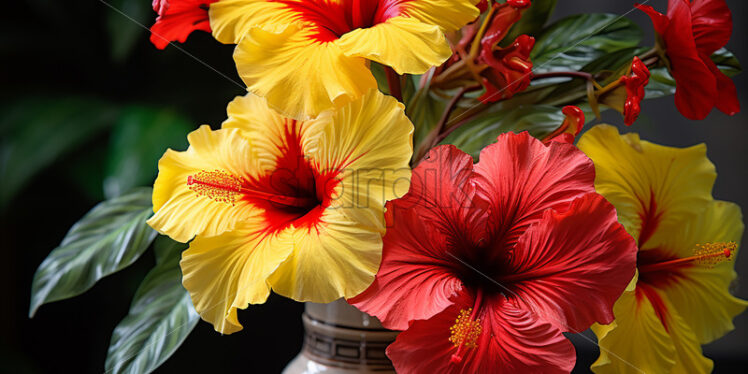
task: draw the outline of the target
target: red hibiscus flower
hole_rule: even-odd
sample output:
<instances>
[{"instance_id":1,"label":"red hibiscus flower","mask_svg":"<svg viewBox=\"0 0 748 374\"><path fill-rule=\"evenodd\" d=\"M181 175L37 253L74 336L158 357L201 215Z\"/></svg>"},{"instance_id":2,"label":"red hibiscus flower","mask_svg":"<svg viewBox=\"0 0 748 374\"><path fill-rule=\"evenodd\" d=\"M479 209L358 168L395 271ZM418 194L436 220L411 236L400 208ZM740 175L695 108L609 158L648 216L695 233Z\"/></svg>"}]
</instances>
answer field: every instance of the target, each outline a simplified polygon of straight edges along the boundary
<instances>
[{"instance_id":1,"label":"red hibiscus flower","mask_svg":"<svg viewBox=\"0 0 748 374\"><path fill-rule=\"evenodd\" d=\"M650 73L647 67L638 57L634 57L631 67L631 72L628 76L623 76L618 80L625 85L626 93L626 97L623 109L624 118L624 122L627 126L631 126L637 119L641 111L640 103L644 99L645 93L645 87L649 82Z\"/></svg>"},{"instance_id":2,"label":"red hibiscus flower","mask_svg":"<svg viewBox=\"0 0 748 374\"><path fill-rule=\"evenodd\" d=\"M737 113L740 109L735 86L731 79L722 73L709 57L727 43L732 32L731 12L724 0L669 0L667 16L657 12L650 6L637 4L636 7L648 14L652 20L656 32L661 36L665 44L667 56L670 62L670 70L676 82L675 102L680 112L687 118L697 120L704 119L714 107L729 115Z\"/></svg>"},{"instance_id":3,"label":"red hibiscus flower","mask_svg":"<svg viewBox=\"0 0 748 374\"><path fill-rule=\"evenodd\" d=\"M164 49L170 42L174 41L185 42L187 38L193 31L198 30L211 32L208 11L210 4L218 0L153 0L153 9L158 15L156 22L151 28L151 35L150 40L158 49Z\"/></svg>"},{"instance_id":4,"label":"red hibiscus flower","mask_svg":"<svg viewBox=\"0 0 748 374\"><path fill-rule=\"evenodd\" d=\"M450 145L438 146L414 169L409 194L388 204L391 225L384 238L383 259L374 283L363 293L348 301L360 309L379 318L386 327L404 331L386 351L399 373L569 372L575 365L574 347L561 333L582 331L596 321L605 323L613 320L612 306L635 274L636 243L618 222L614 208L594 190L594 167L591 161L573 145L555 141L546 145L525 133L504 135L482 151L479 163L474 165L470 156Z\"/></svg>"}]
</instances>

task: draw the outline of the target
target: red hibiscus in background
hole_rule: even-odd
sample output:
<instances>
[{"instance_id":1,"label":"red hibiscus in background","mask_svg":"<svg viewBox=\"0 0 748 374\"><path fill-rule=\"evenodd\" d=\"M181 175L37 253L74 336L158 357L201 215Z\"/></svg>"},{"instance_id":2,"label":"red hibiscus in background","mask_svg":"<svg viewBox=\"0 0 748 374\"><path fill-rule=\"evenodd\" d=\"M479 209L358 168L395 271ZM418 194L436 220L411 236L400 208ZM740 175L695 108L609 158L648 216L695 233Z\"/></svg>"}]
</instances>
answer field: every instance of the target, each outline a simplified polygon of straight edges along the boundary
<instances>
[{"instance_id":1,"label":"red hibiscus in background","mask_svg":"<svg viewBox=\"0 0 748 374\"><path fill-rule=\"evenodd\" d=\"M729 115L739 112L740 108L734 83L720 71L710 57L716 51L721 48L729 41L732 31L731 12L724 0L669 0L667 16L655 11L651 6L636 4L636 7L648 14L652 20L655 30L662 38L665 44L667 57L670 61L670 70L676 82L675 100L678 109L685 117L695 120L704 119L714 107Z\"/></svg>"},{"instance_id":2,"label":"red hibiscus in background","mask_svg":"<svg viewBox=\"0 0 748 374\"><path fill-rule=\"evenodd\" d=\"M527 133L501 135L496 143L481 151L479 163L474 165L470 156L450 145L437 146L414 170L409 194L388 204L391 226L385 235L382 264L374 282L365 292L348 301L363 311L378 317L386 328L405 330L386 351L399 373L429 372L446 373L527 372L570 372L576 360L573 346L561 332L581 332L594 322L609 323L613 320L612 307L635 273L636 249L634 241L618 222L615 208L594 190L594 165L584 154L571 144L550 141L547 146Z\"/></svg>"},{"instance_id":3,"label":"red hibiscus in background","mask_svg":"<svg viewBox=\"0 0 748 374\"><path fill-rule=\"evenodd\" d=\"M174 41L185 42L187 38L192 32L197 30L211 32L208 11L210 4L218 0L153 0L152 6L154 10L158 15L156 22L151 28L151 34L150 41L159 49L164 49L170 42Z\"/></svg>"}]
</instances>

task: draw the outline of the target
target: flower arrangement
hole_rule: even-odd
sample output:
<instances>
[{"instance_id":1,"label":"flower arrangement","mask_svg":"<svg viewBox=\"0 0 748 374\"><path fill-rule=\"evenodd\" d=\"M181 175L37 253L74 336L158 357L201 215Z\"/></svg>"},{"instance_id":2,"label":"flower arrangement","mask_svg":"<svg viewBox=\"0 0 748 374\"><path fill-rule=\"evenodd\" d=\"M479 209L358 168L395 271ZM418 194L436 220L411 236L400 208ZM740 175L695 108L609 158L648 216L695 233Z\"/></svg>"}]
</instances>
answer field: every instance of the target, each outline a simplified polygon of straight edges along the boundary
<instances>
[{"instance_id":1,"label":"flower arrangement","mask_svg":"<svg viewBox=\"0 0 748 374\"><path fill-rule=\"evenodd\" d=\"M547 25L556 0L153 0L152 44L162 50L196 32L210 32L219 43L234 44L235 67L248 92L228 103L227 118L218 130L205 125L186 135L189 145L183 150L168 149L161 158L153 188L138 188L97 205L73 227L39 267L32 285L31 316L41 305L82 294L102 278L131 264L152 246L158 263L143 280L127 317L115 328L105 365L108 373L152 372L177 349L201 319L222 334L236 333L255 321L240 321L239 310L264 303L272 292L299 302L329 303L341 298L400 334L385 352L398 373L570 372L576 364L575 348L564 333L594 332L601 353L590 369L595 372L711 372L713 364L700 349L733 329L732 320L748 306L729 291L744 227L739 206L712 198L716 172L703 144L683 149L658 145L605 124L583 127L606 110L620 112L625 126L635 126L644 100L673 94L677 109L688 119L702 120L715 108L731 116L740 110L735 87L729 76L740 69L736 58L724 48L732 33L732 15L724 0L670 0L664 14L645 4L633 5L652 19L656 45L641 47L641 31L627 18L606 14L580 14Z\"/></svg>"}]
</instances>

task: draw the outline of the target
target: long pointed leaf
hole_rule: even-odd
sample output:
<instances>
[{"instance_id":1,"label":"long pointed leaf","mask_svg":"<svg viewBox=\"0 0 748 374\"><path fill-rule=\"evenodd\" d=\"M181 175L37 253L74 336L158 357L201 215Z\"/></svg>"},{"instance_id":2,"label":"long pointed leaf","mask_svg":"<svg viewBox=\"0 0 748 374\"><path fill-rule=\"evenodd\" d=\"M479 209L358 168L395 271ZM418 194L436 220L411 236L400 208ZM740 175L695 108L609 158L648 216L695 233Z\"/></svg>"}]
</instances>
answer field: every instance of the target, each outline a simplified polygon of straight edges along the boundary
<instances>
[{"instance_id":1,"label":"long pointed leaf","mask_svg":"<svg viewBox=\"0 0 748 374\"><path fill-rule=\"evenodd\" d=\"M107 373L148 373L153 371L173 354L191 332L199 320L199 316L193 306L189 294L181 285L181 271L179 265L180 253L187 246L161 236L157 241L157 264L144 279L135 296L129 313L114 330L105 365ZM158 248L164 242L166 248Z\"/></svg>"},{"instance_id":2,"label":"long pointed leaf","mask_svg":"<svg viewBox=\"0 0 748 374\"><path fill-rule=\"evenodd\" d=\"M32 318L38 308L43 304L76 296L91 288L99 279L118 271L133 263L150 245L157 233L145 223L152 213L151 188L139 188L118 198L100 203L90 211L70 229L60 246L53 250L37 269L33 279L30 312Z\"/></svg>"}]
</instances>

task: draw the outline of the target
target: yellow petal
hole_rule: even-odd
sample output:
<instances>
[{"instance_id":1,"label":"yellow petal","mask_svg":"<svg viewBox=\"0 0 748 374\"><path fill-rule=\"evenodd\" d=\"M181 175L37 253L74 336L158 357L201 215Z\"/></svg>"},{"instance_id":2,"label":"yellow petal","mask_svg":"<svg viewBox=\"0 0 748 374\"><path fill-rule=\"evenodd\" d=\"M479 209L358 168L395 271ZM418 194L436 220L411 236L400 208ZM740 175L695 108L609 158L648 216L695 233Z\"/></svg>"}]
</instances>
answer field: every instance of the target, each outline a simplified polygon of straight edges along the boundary
<instances>
[{"instance_id":1,"label":"yellow petal","mask_svg":"<svg viewBox=\"0 0 748 374\"><path fill-rule=\"evenodd\" d=\"M595 163L596 175L595 188L616 207L620 221L631 235L639 241L640 249L656 248L673 235L680 235L684 222L703 211L712 200L711 191L716 175L714 166L706 157L706 147L702 144L687 148L676 148L663 146L640 140L637 134L632 133L621 136L616 128L608 125L600 125L591 129L581 137L578 145ZM643 229L643 222L647 222L647 229Z\"/></svg>"},{"instance_id":2,"label":"yellow petal","mask_svg":"<svg viewBox=\"0 0 748 374\"><path fill-rule=\"evenodd\" d=\"M294 229L294 250L288 261L282 264L269 280L274 291L298 301L329 302L342 297L349 298L357 295L370 285L381 261L382 236L385 230L384 219L384 204L388 200L403 196L408 191L410 172L408 163L412 153L412 125L405 115L403 105L373 89L362 98L334 112L325 112L317 119L304 124L308 139L306 153L319 170L341 170L336 178L339 182L334 194L336 198L326 210L315 230Z\"/></svg>"},{"instance_id":3,"label":"yellow petal","mask_svg":"<svg viewBox=\"0 0 748 374\"><path fill-rule=\"evenodd\" d=\"M253 206L242 200L237 201L235 205L215 201L206 196L202 196L189 189L187 182L189 176L205 171L221 170L239 177L249 178L255 176L256 160L251 150L250 143L237 129L212 131L209 126L205 125L188 135L190 146L187 151L179 152L168 149L159 162L159 173L154 185L153 200L154 216L148 220L148 224L161 233L181 242L186 242L196 235L213 236L232 229L239 222L251 214Z\"/></svg>"},{"instance_id":4,"label":"yellow petal","mask_svg":"<svg viewBox=\"0 0 748 374\"><path fill-rule=\"evenodd\" d=\"M241 330L242 326L237 319L237 309L244 309L250 304L265 303L270 291L267 279L281 262L285 261L293 248L292 236L287 232L272 234L263 232L265 225L261 215L255 215L244 222L234 230L221 235L208 238L197 236L184 253L180 263L183 275L183 284L190 293L197 311L205 321L212 323L216 331L227 334Z\"/></svg>"},{"instance_id":5,"label":"yellow petal","mask_svg":"<svg viewBox=\"0 0 748 374\"><path fill-rule=\"evenodd\" d=\"M471 22L479 16L479 11L475 5L481 0L419 0L406 2L402 5L404 14L415 18L425 23L440 26L446 31L454 31Z\"/></svg>"},{"instance_id":6,"label":"yellow petal","mask_svg":"<svg viewBox=\"0 0 748 374\"><path fill-rule=\"evenodd\" d=\"M397 16L367 29L357 29L345 34L336 42L347 56L366 58L391 67L399 74L423 74L431 67L440 65L450 57L452 52L441 29L437 26L424 23L412 18Z\"/></svg>"},{"instance_id":7,"label":"yellow petal","mask_svg":"<svg viewBox=\"0 0 748 374\"><path fill-rule=\"evenodd\" d=\"M590 329L597 334L601 353L599 359L590 367L594 373L667 373L675 364L676 347L656 314L652 305L646 297L637 298L636 290L624 292L614 306L614 312L616 319L613 326L601 326L596 324Z\"/></svg>"},{"instance_id":8,"label":"yellow petal","mask_svg":"<svg viewBox=\"0 0 748 374\"><path fill-rule=\"evenodd\" d=\"M309 301L321 303L327 303L343 297L347 298L355 296L367 288L373 280L381 259L382 240L380 231L384 225L377 222L362 222L349 218L343 210L328 210L322 218L324 228L318 230L298 229L293 230L294 243L292 256L268 279L275 292L298 301Z\"/></svg>"},{"instance_id":9,"label":"yellow petal","mask_svg":"<svg viewBox=\"0 0 748 374\"><path fill-rule=\"evenodd\" d=\"M290 24L270 31L259 28L250 29L235 50L234 57L239 74L252 92L267 99L269 105L286 116L298 119L314 118L322 111L340 107L360 97L370 89L377 87L375 79L369 70L365 59L345 56L335 42L315 42L310 31L302 28L297 24Z\"/></svg>"},{"instance_id":10,"label":"yellow petal","mask_svg":"<svg viewBox=\"0 0 748 374\"><path fill-rule=\"evenodd\" d=\"M266 100L251 93L237 97L227 107L228 119L222 123L222 128L227 129L235 128L242 130L244 136L252 141L253 152L257 157L260 168L264 172L271 172L275 169L277 159L283 156L283 152L287 149L286 145L291 141L304 141L304 127L300 122L283 117L277 112L269 108ZM289 134L294 134L301 139L289 139Z\"/></svg>"},{"instance_id":11,"label":"yellow petal","mask_svg":"<svg viewBox=\"0 0 748 374\"><path fill-rule=\"evenodd\" d=\"M676 349L676 362L672 369L671 373L676 374L705 373L711 373L713 368L713 362L702 354L701 346L689 324L679 315L680 311L669 315L669 333ZM668 303L668 309L672 311L672 304Z\"/></svg>"},{"instance_id":12,"label":"yellow petal","mask_svg":"<svg viewBox=\"0 0 748 374\"><path fill-rule=\"evenodd\" d=\"M719 338L735 328L731 320L746 309L748 302L737 298L730 294L729 289L737 275L734 270L734 261L726 261L712 267L697 265L680 269L681 275L674 282L669 282L665 290L669 299L683 319L693 330L699 342L705 344ZM716 200L700 215L683 227L681 235L673 236L671 241L665 248L679 249L682 253L675 253L680 257L690 256L696 244L711 242L734 242L739 244L744 228L740 208L735 204Z\"/></svg>"},{"instance_id":13,"label":"yellow petal","mask_svg":"<svg viewBox=\"0 0 748 374\"><path fill-rule=\"evenodd\" d=\"M253 27L262 27L272 24L283 24L294 22L294 13L290 12L285 4L264 0L221 0L210 5L209 12L209 17L213 36L222 43L227 44L238 44L244 35Z\"/></svg>"},{"instance_id":14,"label":"yellow petal","mask_svg":"<svg viewBox=\"0 0 748 374\"><path fill-rule=\"evenodd\" d=\"M364 209L369 208L381 211L385 201L401 197L408 192L411 171L408 165L412 152L413 125L404 113L404 106L393 98L382 94L377 90L371 90L363 97L339 110L325 112L316 119L304 124L308 139L306 153L323 170L337 169L343 164L343 169L338 178L342 183L333 207L354 207Z\"/></svg>"}]
</instances>

